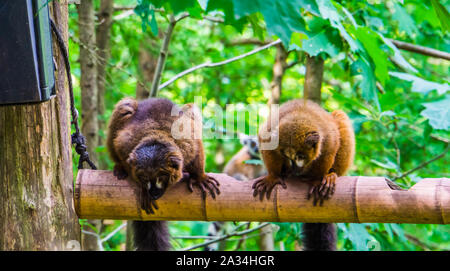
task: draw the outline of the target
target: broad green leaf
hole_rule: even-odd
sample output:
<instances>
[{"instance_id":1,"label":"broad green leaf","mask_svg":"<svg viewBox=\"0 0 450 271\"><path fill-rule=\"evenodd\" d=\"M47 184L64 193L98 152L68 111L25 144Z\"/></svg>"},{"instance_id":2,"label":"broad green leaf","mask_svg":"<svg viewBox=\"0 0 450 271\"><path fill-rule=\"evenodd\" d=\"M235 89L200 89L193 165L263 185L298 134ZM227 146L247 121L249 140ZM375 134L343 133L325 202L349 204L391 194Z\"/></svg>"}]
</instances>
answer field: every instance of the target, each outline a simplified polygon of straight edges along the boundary
<instances>
[{"instance_id":1,"label":"broad green leaf","mask_svg":"<svg viewBox=\"0 0 450 271\"><path fill-rule=\"evenodd\" d=\"M316 56L320 54L321 53L326 53L330 56L332 57L336 56L339 52L339 48L334 45L329 39L327 36L327 32L325 31L324 31L308 39L304 40L301 48L311 56Z\"/></svg>"},{"instance_id":2,"label":"broad green leaf","mask_svg":"<svg viewBox=\"0 0 450 271\"><path fill-rule=\"evenodd\" d=\"M365 49L361 47L359 42L358 42L350 35L340 21L336 23L332 24L332 26L339 30L341 35L346 41L349 45L352 52L362 51Z\"/></svg>"},{"instance_id":3,"label":"broad green leaf","mask_svg":"<svg viewBox=\"0 0 450 271\"><path fill-rule=\"evenodd\" d=\"M445 99L439 101L428 103L421 103L426 108L421 113L421 115L429 119L429 124L435 129L449 130L450 126L450 95L446 95Z\"/></svg>"},{"instance_id":4,"label":"broad green leaf","mask_svg":"<svg viewBox=\"0 0 450 271\"><path fill-rule=\"evenodd\" d=\"M330 0L316 0L320 13L324 19L328 19L332 22L338 22L342 19L337 10L333 4Z\"/></svg>"},{"instance_id":5,"label":"broad green leaf","mask_svg":"<svg viewBox=\"0 0 450 271\"><path fill-rule=\"evenodd\" d=\"M354 246L355 250L360 251L368 251L369 249L367 245L367 242L374 239L367 231L364 224L362 224L350 223L348 227L348 237Z\"/></svg>"},{"instance_id":6,"label":"broad green leaf","mask_svg":"<svg viewBox=\"0 0 450 271\"><path fill-rule=\"evenodd\" d=\"M380 39L378 35L374 31L367 27L360 27L356 29L356 33L358 40L362 43L370 57L375 65L375 74L378 79L383 86L389 77L388 72L388 57L386 53L380 48Z\"/></svg>"},{"instance_id":7,"label":"broad green leaf","mask_svg":"<svg viewBox=\"0 0 450 271\"><path fill-rule=\"evenodd\" d=\"M389 72L390 75L406 81L412 81L413 83L411 89L412 91L426 94L431 91L433 90L437 90L438 94L441 95L445 93L450 90L450 88L449 84L445 83L446 84L441 84L434 82L428 81L416 76L405 73L395 72Z\"/></svg>"},{"instance_id":8,"label":"broad green leaf","mask_svg":"<svg viewBox=\"0 0 450 271\"><path fill-rule=\"evenodd\" d=\"M152 17L150 22L150 26L152 33L154 36L158 36L158 27L156 19L155 11L152 9L150 12L151 17Z\"/></svg>"},{"instance_id":9,"label":"broad green leaf","mask_svg":"<svg viewBox=\"0 0 450 271\"><path fill-rule=\"evenodd\" d=\"M172 9L175 14L179 14L178 13L187 11L191 14L196 14L201 13L202 9L197 0L185 0L181 1L177 0L171 0L167 2L169 2Z\"/></svg>"},{"instance_id":10,"label":"broad green leaf","mask_svg":"<svg viewBox=\"0 0 450 271\"><path fill-rule=\"evenodd\" d=\"M287 49L289 45L292 33L297 32L306 33L306 28L305 23L302 16L300 12L300 8L303 1L295 0L295 1L273 0L275 1L265 0L260 0L260 7L266 23L268 33L276 36L280 38Z\"/></svg>"},{"instance_id":11,"label":"broad green leaf","mask_svg":"<svg viewBox=\"0 0 450 271\"><path fill-rule=\"evenodd\" d=\"M307 11L313 14L314 15L318 16L320 13L317 4L315 0L299 0L298 2L300 3L301 7L302 7Z\"/></svg>"},{"instance_id":12,"label":"broad green leaf","mask_svg":"<svg viewBox=\"0 0 450 271\"><path fill-rule=\"evenodd\" d=\"M300 8L305 4L308 4L309 1L296 0L292 1L276 0L272 1L268 0L253 0L247 1L233 0L235 16L239 17L249 15L256 12L260 12L263 16L266 23L267 30L270 35L274 35L280 38L287 49L289 46L291 35L295 32L306 33L306 28L304 20L300 12Z\"/></svg>"},{"instance_id":13,"label":"broad green leaf","mask_svg":"<svg viewBox=\"0 0 450 271\"><path fill-rule=\"evenodd\" d=\"M438 17L441 24L441 26L444 32L450 31L450 15L448 11L445 6L444 6L436 0L431 0L431 2L437 16Z\"/></svg>"},{"instance_id":14,"label":"broad green leaf","mask_svg":"<svg viewBox=\"0 0 450 271\"><path fill-rule=\"evenodd\" d=\"M378 101L376 86L376 79L370 64L364 57L360 56L358 60L351 65L352 73L354 74L358 74L362 75L361 90L362 88L362 97L368 101L374 101L378 108L380 107Z\"/></svg>"},{"instance_id":15,"label":"broad green leaf","mask_svg":"<svg viewBox=\"0 0 450 271\"><path fill-rule=\"evenodd\" d=\"M224 20L225 24L227 24L231 25L236 28L239 32L242 32L245 24L247 20L246 20L245 16L241 16L243 17L239 19L236 19L235 13L236 7L235 9L234 3L227 0L209 0L207 4L206 12L209 12L215 10L223 10L224 14Z\"/></svg>"},{"instance_id":16,"label":"broad green leaf","mask_svg":"<svg viewBox=\"0 0 450 271\"><path fill-rule=\"evenodd\" d=\"M418 33L418 30L414 21L411 17L404 9L401 5L400 5L396 3L394 5L394 10L393 19L397 21L398 21L400 30L401 30L405 31L407 35L411 37Z\"/></svg>"}]
</instances>

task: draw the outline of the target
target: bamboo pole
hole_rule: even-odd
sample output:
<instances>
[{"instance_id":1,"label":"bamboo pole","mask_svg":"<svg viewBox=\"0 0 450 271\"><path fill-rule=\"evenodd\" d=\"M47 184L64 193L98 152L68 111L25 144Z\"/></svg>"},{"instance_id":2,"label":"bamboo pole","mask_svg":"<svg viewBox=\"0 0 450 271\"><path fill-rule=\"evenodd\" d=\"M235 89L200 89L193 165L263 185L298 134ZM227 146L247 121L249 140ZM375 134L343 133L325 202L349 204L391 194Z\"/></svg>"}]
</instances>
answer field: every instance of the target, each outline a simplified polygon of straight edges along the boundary
<instances>
[{"instance_id":1,"label":"bamboo pole","mask_svg":"<svg viewBox=\"0 0 450 271\"><path fill-rule=\"evenodd\" d=\"M424 179L408 190L397 190L382 177L362 177L355 176L341 177L337 180L336 191L332 198L324 202L323 206L313 206L312 201L307 199L308 184L298 180L287 180L288 189L275 187L270 200L260 201L252 196L251 182L238 181L224 174L209 174L220 181L221 194L214 200L209 196L203 201L199 190L189 193L186 183L178 183L169 189L164 196L157 201L159 208L155 214L147 214L138 207L138 187L133 181L116 179L110 171L92 170L79 170L75 190L75 207L79 218L92 219L162 220L217 221L326 222L338 222L361 223L365 222L450 224L450 180L446 178Z\"/></svg>"}]
</instances>

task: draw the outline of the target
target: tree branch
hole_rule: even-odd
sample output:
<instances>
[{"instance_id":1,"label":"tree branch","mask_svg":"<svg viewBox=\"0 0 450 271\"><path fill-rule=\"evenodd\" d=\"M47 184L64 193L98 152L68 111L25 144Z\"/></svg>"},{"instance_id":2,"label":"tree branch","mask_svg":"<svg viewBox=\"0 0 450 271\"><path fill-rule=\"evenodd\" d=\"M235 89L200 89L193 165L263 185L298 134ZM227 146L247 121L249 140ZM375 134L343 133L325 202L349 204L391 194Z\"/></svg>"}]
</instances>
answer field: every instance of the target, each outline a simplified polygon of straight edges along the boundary
<instances>
[{"instance_id":1,"label":"tree branch","mask_svg":"<svg viewBox=\"0 0 450 271\"><path fill-rule=\"evenodd\" d=\"M207 246L211 244L216 243L234 236L243 236L255 231L256 231L270 224L269 222L264 222L266 223L262 223L256 227L255 228L247 229L243 231L237 232L233 232L229 234L224 235L215 239L196 245L184 249L181 251L187 251Z\"/></svg>"},{"instance_id":2,"label":"tree branch","mask_svg":"<svg viewBox=\"0 0 450 271\"><path fill-rule=\"evenodd\" d=\"M447 144L447 146L444 151L440 154L427 161L412 169L404 173L399 176L393 178L392 181L394 181L403 178L412 173L420 169L437 160L445 156L445 154L449 151L450 147L450 144Z\"/></svg>"},{"instance_id":3,"label":"tree branch","mask_svg":"<svg viewBox=\"0 0 450 271\"><path fill-rule=\"evenodd\" d=\"M255 49L246 53L220 62L212 63L208 62L195 66L180 73L176 75L169 80L165 82L159 86L159 90L163 89L164 88L172 83L178 79L182 77L199 69L209 67L207 68L215 67L223 65L242 59L246 57L254 54L270 47L278 44L282 41L278 39L278 40L272 42L268 44L261 47Z\"/></svg>"},{"instance_id":4,"label":"tree branch","mask_svg":"<svg viewBox=\"0 0 450 271\"><path fill-rule=\"evenodd\" d=\"M389 39L397 48L408 51L420 54L443 59L450 60L450 53L445 52L437 50L432 48L416 45L409 43L401 41L390 39Z\"/></svg>"},{"instance_id":5,"label":"tree branch","mask_svg":"<svg viewBox=\"0 0 450 271\"><path fill-rule=\"evenodd\" d=\"M408 190L393 189L384 177L344 176L338 178L334 195L321 206L314 206L312 200L308 200L310 185L307 181L294 177L286 179L287 189L276 186L270 199L261 201L253 196L252 182L241 182L225 174L207 173L220 182L221 195L214 199L210 196L203 198L198 188L191 193L184 182L175 183L158 201L159 209L153 214L148 214L135 206L140 206L138 184L130 180L118 180L111 171L95 170L80 170L76 181L74 197L75 209L80 218L91 219L158 220L219 221L263 221L326 223L344 222L351 223L409 223L446 224L450 223L450 184L446 178L428 178L420 181ZM418 199L411 202L411 198Z\"/></svg>"},{"instance_id":6,"label":"tree branch","mask_svg":"<svg viewBox=\"0 0 450 271\"><path fill-rule=\"evenodd\" d=\"M166 57L167 59L168 48L172 34L174 28L177 22L177 21L173 15L170 15L170 22L165 34L163 42L155 71L150 92L150 97L156 97L159 89L159 84L162 74L162 72L164 68Z\"/></svg>"}]
</instances>

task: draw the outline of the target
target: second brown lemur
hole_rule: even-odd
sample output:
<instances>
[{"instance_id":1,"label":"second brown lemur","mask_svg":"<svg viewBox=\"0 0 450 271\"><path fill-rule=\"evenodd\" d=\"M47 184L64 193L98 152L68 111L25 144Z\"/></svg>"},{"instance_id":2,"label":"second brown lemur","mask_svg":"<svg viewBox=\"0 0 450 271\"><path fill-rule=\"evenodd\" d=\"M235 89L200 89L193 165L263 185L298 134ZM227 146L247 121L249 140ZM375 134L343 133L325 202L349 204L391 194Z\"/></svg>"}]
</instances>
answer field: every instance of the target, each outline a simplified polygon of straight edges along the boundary
<instances>
[{"instance_id":1,"label":"second brown lemur","mask_svg":"<svg viewBox=\"0 0 450 271\"><path fill-rule=\"evenodd\" d=\"M156 202L165 192L168 187L184 179L192 193L194 184L199 187L204 198L208 190L213 198L220 193L218 181L205 173L205 158L201 136L201 116L196 107L190 104L180 108L168 99L158 98L152 98L138 102L132 98L124 98L116 104L109 123L107 145L111 158L115 162L114 174L117 178L122 179L129 177L138 183L141 188L140 202L142 209L149 213L154 213L154 209L158 209ZM134 226L134 235L135 244L138 250L165 250L169 248L167 227L164 222L156 221L136 222ZM174 127L183 129L184 124L184 136L174 136ZM176 123L181 127L175 127Z\"/></svg>"},{"instance_id":2,"label":"second brown lemur","mask_svg":"<svg viewBox=\"0 0 450 271\"><path fill-rule=\"evenodd\" d=\"M256 136L250 136L243 134L239 134L240 142L243 146L227 163L224 168L223 172L228 175L236 179L244 181L250 180L261 176L267 173L264 167L264 165L260 164L250 163L246 163L246 161L251 160L261 160L257 138Z\"/></svg>"},{"instance_id":3,"label":"second brown lemur","mask_svg":"<svg viewBox=\"0 0 450 271\"><path fill-rule=\"evenodd\" d=\"M330 114L317 104L308 100L296 99L283 104L279 109L279 119L278 128L273 127L274 134L278 134L278 145L275 149L267 150L260 147L263 160L268 172L266 176L259 177L253 182L254 196L260 196L261 201L266 196L269 200L272 189L278 184L287 189L285 179L291 176L296 176L310 184L308 198L313 197L314 206L318 202L322 205L323 201L331 197L335 190L335 184L337 177L345 174L353 162L355 150L355 137L351 122L346 114L339 109ZM331 224L323 223L304 223L303 227L304 243L306 250L333 250L335 246L335 234ZM260 128L259 135L260 146L267 140L260 135L269 130L268 121Z\"/></svg>"}]
</instances>

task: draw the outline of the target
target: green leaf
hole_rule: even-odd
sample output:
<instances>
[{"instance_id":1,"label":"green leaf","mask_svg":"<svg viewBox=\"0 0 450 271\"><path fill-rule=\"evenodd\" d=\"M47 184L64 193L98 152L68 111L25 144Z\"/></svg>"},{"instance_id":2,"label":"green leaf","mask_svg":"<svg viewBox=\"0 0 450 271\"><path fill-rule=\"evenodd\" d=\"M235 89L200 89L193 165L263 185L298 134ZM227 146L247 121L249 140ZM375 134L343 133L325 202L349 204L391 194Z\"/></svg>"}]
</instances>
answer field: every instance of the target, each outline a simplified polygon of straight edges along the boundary
<instances>
[{"instance_id":1,"label":"green leaf","mask_svg":"<svg viewBox=\"0 0 450 271\"><path fill-rule=\"evenodd\" d=\"M411 89L412 91L421 93L426 94L431 91L433 90L437 90L438 94L441 95L445 93L450 90L450 87L448 83L442 84L425 80L419 77L405 73L395 72L389 72L390 75L406 81L412 81L413 83Z\"/></svg>"},{"instance_id":2,"label":"green leaf","mask_svg":"<svg viewBox=\"0 0 450 271\"><path fill-rule=\"evenodd\" d=\"M178 14L178 13L187 11L191 14L196 14L202 11L202 9L197 0L183 0L181 1L177 0L170 0L170 5L174 13L174 14Z\"/></svg>"},{"instance_id":3,"label":"green leaf","mask_svg":"<svg viewBox=\"0 0 450 271\"><path fill-rule=\"evenodd\" d=\"M374 239L367 231L364 224L362 224L350 223L348 227L348 237L354 246L355 250L360 251L368 251L369 249L366 242Z\"/></svg>"},{"instance_id":4,"label":"green leaf","mask_svg":"<svg viewBox=\"0 0 450 271\"><path fill-rule=\"evenodd\" d=\"M330 40L326 34L332 32L330 31L324 31L308 39L304 40L301 48L311 56L316 56L320 54L321 53L326 53L330 56L332 57L336 56L339 52L339 48L333 44Z\"/></svg>"},{"instance_id":5,"label":"green leaf","mask_svg":"<svg viewBox=\"0 0 450 271\"><path fill-rule=\"evenodd\" d=\"M413 19L411 17L404 9L401 5L400 5L396 3L394 5L394 10L393 19L399 22L399 29L405 31L407 35L411 37L418 33L418 30Z\"/></svg>"},{"instance_id":6,"label":"green leaf","mask_svg":"<svg viewBox=\"0 0 450 271\"><path fill-rule=\"evenodd\" d=\"M152 33L154 36L158 36L158 27L156 19L155 11L152 9L150 12L150 14L152 18L150 22L150 26Z\"/></svg>"},{"instance_id":7,"label":"green leaf","mask_svg":"<svg viewBox=\"0 0 450 271\"><path fill-rule=\"evenodd\" d=\"M240 10L240 7L236 8L236 4L232 1L226 0L209 0L207 4L207 7L206 12L209 12L215 10L223 10L224 14L224 23L227 24L231 25L236 28L239 32L242 32L245 24L247 20L244 16L248 14L243 15L241 14L236 14L236 9ZM235 18L238 17L243 17L239 19ZM254 20L253 23L257 23ZM255 20L255 18L252 19ZM237 3L240 4L242 3ZM255 27L254 30L255 32Z\"/></svg>"},{"instance_id":8,"label":"green leaf","mask_svg":"<svg viewBox=\"0 0 450 271\"><path fill-rule=\"evenodd\" d=\"M432 5L437 16L438 17L441 24L441 26L444 32L450 31L450 15L447 9L441 4L436 0L431 0Z\"/></svg>"},{"instance_id":9,"label":"green leaf","mask_svg":"<svg viewBox=\"0 0 450 271\"><path fill-rule=\"evenodd\" d=\"M372 68L369 63L364 57L360 56L358 60L351 65L351 69L353 74L358 74L362 75L361 90L362 88L362 97L369 102L374 101L378 108L380 107L379 105L376 87L376 80Z\"/></svg>"},{"instance_id":10,"label":"green leaf","mask_svg":"<svg viewBox=\"0 0 450 271\"><path fill-rule=\"evenodd\" d=\"M267 30L270 35L274 35L280 38L287 49L289 45L292 33L297 32L302 33L306 33L306 28L304 20L300 12L300 8L303 1L296 0L292 1L276 0L260 0L260 8L267 26Z\"/></svg>"},{"instance_id":11,"label":"green leaf","mask_svg":"<svg viewBox=\"0 0 450 271\"><path fill-rule=\"evenodd\" d=\"M328 19L332 22L338 22L342 19L337 10L334 6L332 2L328 0L316 0L320 13L324 19Z\"/></svg>"},{"instance_id":12,"label":"green leaf","mask_svg":"<svg viewBox=\"0 0 450 271\"><path fill-rule=\"evenodd\" d=\"M266 23L267 30L270 35L274 35L280 38L287 49L289 46L291 35L295 32L306 33L306 26L299 9L305 5L309 5L308 1L296 0L292 1L276 0L248 0L250 1L233 0L234 8L234 12L237 17L246 16L259 11L263 16Z\"/></svg>"},{"instance_id":13,"label":"green leaf","mask_svg":"<svg viewBox=\"0 0 450 271\"><path fill-rule=\"evenodd\" d=\"M426 108L421 113L421 115L429 119L429 124L435 129L449 130L450 126L450 95L448 94L444 99L439 101L428 103L421 103Z\"/></svg>"},{"instance_id":14,"label":"green leaf","mask_svg":"<svg viewBox=\"0 0 450 271\"><path fill-rule=\"evenodd\" d=\"M378 79L382 85L385 85L386 80L389 78L388 69L388 57L386 53L380 48L380 37L374 31L367 27L358 27L355 32L359 41L362 43L370 57L375 65L375 74Z\"/></svg>"}]
</instances>

